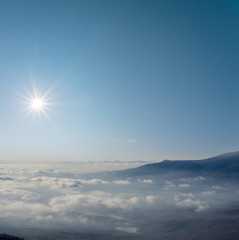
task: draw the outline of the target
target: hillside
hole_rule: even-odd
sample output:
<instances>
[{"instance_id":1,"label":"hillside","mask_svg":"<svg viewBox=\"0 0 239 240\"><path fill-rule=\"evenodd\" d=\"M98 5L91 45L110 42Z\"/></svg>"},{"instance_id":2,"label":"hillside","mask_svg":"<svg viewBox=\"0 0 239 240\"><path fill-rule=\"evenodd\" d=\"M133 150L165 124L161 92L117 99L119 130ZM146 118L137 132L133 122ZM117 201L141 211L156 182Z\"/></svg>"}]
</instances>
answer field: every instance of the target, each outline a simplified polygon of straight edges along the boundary
<instances>
[{"instance_id":1,"label":"hillside","mask_svg":"<svg viewBox=\"0 0 239 240\"><path fill-rule=\"evenodd\" d=\"M25 240L22 238L18 238L20 237L13 236L6 234L0 234L0 240Z\"/></svg>"},{"instance_id":2,"label":"hillside","mask_svg":"<svg viewBox=\"0 0 239 240\"><path fill-rule=\"evenodd\" d=\"M162 176L169 175L169 177L196 176L198 175L216 178L225 179L229 178L232 180L239 180L239 152L234 152L232 153L228 153L220 155L210 158L199 160L165 160L162 162L144 165L137 168L124 170L118 173L125 174L131 174L139 176L146 175L157 175Z\"/></svg>"}]
</instances>

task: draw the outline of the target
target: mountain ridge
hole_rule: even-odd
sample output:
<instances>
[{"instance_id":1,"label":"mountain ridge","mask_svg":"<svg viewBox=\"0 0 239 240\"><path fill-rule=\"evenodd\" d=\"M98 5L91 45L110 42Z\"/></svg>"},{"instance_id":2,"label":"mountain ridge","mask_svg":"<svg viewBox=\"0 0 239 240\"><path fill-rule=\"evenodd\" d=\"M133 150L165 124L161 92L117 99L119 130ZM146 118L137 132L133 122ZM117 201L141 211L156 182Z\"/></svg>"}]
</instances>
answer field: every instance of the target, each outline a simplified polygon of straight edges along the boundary
<instances>
[{"instance_id":1,"label":"mountain ridge","mask_svg":"<svg viewBox=\"0 0 239 240\"><path fill-rule=\"evenodd\" d=\"M165 160L161 162L147 164L134 168L118 171L119 172L141 175L163 175L167 174L170 175L175 175L175 177L188 176L197 176L195 175L208 176L218 178L228 178L239 179L239 151L231 152L204 159L198 160Z\"/></svg>"}]
</instances>

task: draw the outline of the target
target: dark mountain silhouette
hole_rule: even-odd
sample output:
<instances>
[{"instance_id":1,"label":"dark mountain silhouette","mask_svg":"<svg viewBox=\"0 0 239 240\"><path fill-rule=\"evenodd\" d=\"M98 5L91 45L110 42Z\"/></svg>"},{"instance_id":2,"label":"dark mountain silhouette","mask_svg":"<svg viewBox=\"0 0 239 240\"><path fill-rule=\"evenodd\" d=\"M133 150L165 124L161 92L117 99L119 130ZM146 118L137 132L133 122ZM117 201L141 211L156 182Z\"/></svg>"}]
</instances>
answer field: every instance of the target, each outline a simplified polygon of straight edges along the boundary
<instances>
[{"instance_id":1,"label":"dark mountain silhouette","mask_svg":"<svg viewBox=\"0 0 239 240\"><path fill-rule=\"evenodd\" d=\"M229 178L232 180L239 180L239 152L232 152L201 160L165 160L161 162L151 164L147 164L133 169L129 169L117 172L122 174L141 175L159 175L163 176L167 174L171 177L180 177L195 176L197 175L225 179Z\"/></svg>"},{"instance_id":2,"label":"dark mountain silhouette","mask_svg":"<svg viewBox=\"0 0 239 240\"><path fill-rule=\"evenodd\" d=\"M0 240L25 240L22 238L18 238L20 237L13 236L6 234L0 234Z\"/></svg>"}]
</instances>

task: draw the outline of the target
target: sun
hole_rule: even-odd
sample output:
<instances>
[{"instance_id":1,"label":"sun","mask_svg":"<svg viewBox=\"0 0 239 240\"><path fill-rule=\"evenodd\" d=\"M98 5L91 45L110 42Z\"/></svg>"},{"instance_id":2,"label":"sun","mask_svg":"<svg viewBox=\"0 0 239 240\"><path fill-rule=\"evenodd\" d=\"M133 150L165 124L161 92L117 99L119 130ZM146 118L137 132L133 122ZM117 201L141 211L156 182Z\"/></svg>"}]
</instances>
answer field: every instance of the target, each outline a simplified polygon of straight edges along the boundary
<instances>
[{"instance_id":1,"label":"sun","mask_svg":"<svg viewBox=\"0 0 239 240\"><path fill-rule=\"evenodd\" d=\"M28 97L25 97L26 100L25 104L26 104L27 115L32 115L34 120L36 117L41 118L42 115L48 118L49 120L49 116L48 113L50 109L49 110L49 105L53 105L52 104L47 96L48 92L44 93L46 94L41 94L35 90L33 94L29 94Z\"/></svg>"},{"instance_id":2,"label":"sun","mask_svg":"<svg viewBox=\"0 0 239 240\"><path fill-rule=\"evenodd\" d=\"M51 119L48 113L52 111L52 106L54 105L58 105L54 102L52 102L53 98L52 94L50 94L53 89L54 85L51 86L43 92L42 89L37 89L36 85L34 83L31 91L25 89L25 94L19 93L17 94L21 97L20 102L24 105L24 109L27 113L25 117L32 116L32 120L35 120L36 118L40 119L45 116L48 120L52 120Z\"/></svg>"},{"instance_id":3,"label":"sun","mask_svg":"<svg viewBox=\"0 0 239 240\"><path fill-rule=\"evenodd\" d=\"M32 98L31 107L33 109L38 110L42 110L43 109L45 104L43 100L40 98L34 98L33 100Z\"/></svg>"},{"instance_id":4,"label":"sun","mask_svg":"<svg viewBox=\"0 0 239 240\"><path fill-rule=\"evenodd\" d=\"M34 93L28 95L30 96L26 97L26 109L28 113L28 114L32 114L34 120L37 115L40 119L41 117L41 115L43 115L49 119L48 113L47 113L49 110L50 101L49 100L46 96L47 94L40 95L42 94L40 94L35 91L34 92Z\"/></svg>"}]
</instances>

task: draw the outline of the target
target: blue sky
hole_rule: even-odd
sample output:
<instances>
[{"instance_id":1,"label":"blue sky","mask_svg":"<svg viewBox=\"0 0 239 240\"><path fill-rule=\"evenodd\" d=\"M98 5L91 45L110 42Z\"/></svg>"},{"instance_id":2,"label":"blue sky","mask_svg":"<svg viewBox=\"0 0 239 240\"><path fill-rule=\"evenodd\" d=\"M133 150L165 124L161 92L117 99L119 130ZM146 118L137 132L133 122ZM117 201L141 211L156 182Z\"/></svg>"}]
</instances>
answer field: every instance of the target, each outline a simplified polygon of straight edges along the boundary
<instances>
[{"instance_id":1,"label":"blue sky","mask_svg":"<svg viewBox=\"0 0 239 240\"><path fill-rule=\"evenodd\" d=\"M198 158L238 150L239 136L238 66L239 46L239 5L237 1L175 1L135 1L131 0L123 1L63 1L59 0L37 1L9 1L0 1L0 29L1 33L0 44L0 144L1 159L38 159L117 160L142 160L157 161L167 158L171 159ZM52 87L48 95L49 101L56 104L50 106L48 113L50 120L43 115L34 119L32 114L28 115L22 102L28 91L33 92L33 83L40 94Z\"/></svg>"}]
</instances>

